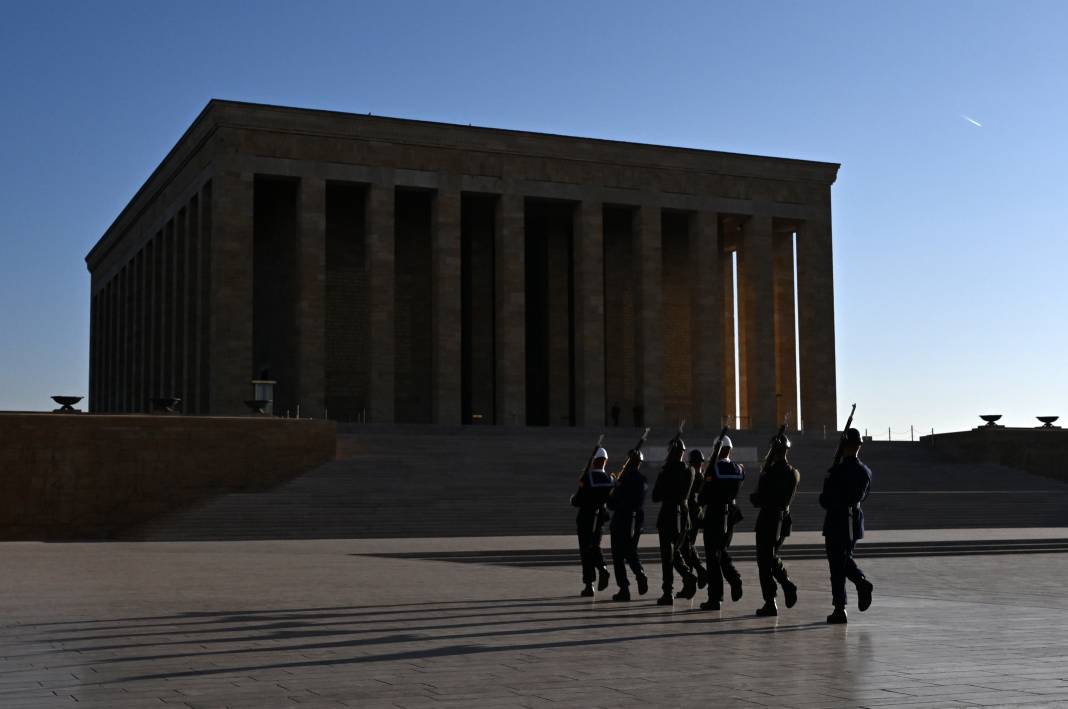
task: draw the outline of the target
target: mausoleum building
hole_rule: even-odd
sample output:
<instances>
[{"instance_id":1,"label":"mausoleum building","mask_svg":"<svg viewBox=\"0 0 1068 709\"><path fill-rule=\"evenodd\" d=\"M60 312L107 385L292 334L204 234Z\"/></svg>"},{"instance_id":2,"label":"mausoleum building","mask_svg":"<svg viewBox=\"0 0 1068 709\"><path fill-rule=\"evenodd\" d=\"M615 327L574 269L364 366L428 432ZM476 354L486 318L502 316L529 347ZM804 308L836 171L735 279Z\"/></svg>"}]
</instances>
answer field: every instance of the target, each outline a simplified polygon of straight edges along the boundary
<instances>
[{"instance_id":1,"label":"mausoleum building","mask_svg":"<svg viewBox=\"0 0 1068 709\"><path fill-rule=\"evenodd\" d=\"M668 425L683 417L698 427L772 428L790 413L791 428L836 428L831 195L837 164L212 100L86 257L91 276L90 409L97 412L140 412L157 396L180 396L185 414L247 414L253 379L274 380L274 414L403 423L603 426L618 408L622 424Z\"/></svg>"}]
</instances>

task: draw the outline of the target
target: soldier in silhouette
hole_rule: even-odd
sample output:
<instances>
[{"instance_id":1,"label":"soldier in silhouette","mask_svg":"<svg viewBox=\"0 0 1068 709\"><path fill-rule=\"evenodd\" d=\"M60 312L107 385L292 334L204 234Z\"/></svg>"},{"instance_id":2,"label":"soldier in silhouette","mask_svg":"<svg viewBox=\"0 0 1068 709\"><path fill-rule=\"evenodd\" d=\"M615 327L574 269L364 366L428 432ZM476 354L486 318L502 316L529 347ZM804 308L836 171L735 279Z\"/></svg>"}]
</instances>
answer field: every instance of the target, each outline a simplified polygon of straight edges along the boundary
<instances>
[{"instance_id":1,"label":"soldier in silhouette","mask_svg":"<svg viewBox=\"0 0 1068 709\"><path fill-rule=\"evenodd\" d=\"M593 584L596 580L599 591L607 589L610 575L601 550L602 531L604 523L608 520L606 502L615 484L605 469L607 461L607 453L604 448L598 448L594 455L590 468L580 481L578 489L571 499L571 504L578 509L576 520L578 540L582 569L582 579L584 586L580 594L583 598L594 596Z\"/></svg>"},{"instance_id":2,"label":"soldier in silhouette","mask_svg":"<svg viewBox=\"0 0 1068 709\"><path fill-rule=\"evenodd\" d=\"M784 432L772 439L767 459L758 481L757 489L750 497L751 501L759 510L755 528L757 559L760 583L765 604L755 612L760 616L778 616L776 601L778 585L782 587L787 608L793 607L797 600L797 587L789 578L778 551L789 532L791 526L789 509L797 489L800 477L799 471L788 463L787 456L791 443Z\"/></svg>"},{"instance_id":3,"label":"soldier in silhouette","mask_svg":"<svg viewBox=\"0 0 1068 709\"><path fill-rule=\"evenodd\" d=\"M730 584L732 601L736 602L742 598L742 580L728 552L735 526L743 517L735 501L745 477L743 466L730 459L733 444L729 436L724 435L720 443L719 460L712 463L706 468L700 499L705 511L703 523L706 560L708 576L708 600L700 605L704 610L719 610L723 599L723 579Z\"/></svg>"},{"instance_id":4,"label":"soldier in silhouette","mask_svg":"<svg viewBox=\"0 0 1068 709\"><path fill-rule=\"evenodd\" d=\"M624 602L631 600L627 570L628 565L636 578L638 593L643 596L648 590L648 580L638 554L638 544L643 530L644 518L644 504L648 486L647 478L639 471L644 458L640 450L628 452L627 459L608 498L608 506L612 511L612 518L610 523L611 549L619 592L613 595L612 600Z\"/></svg>"},{"instance_id":5,"label":"soldier in silhouette","mask_svg":"<svg viewBox=\"0 0 1068 709\"><path fill-rule=\"evenodd\" d=\"M688 524L688 500L693 482L692 469L683 462L685 446L681 438L677 437L670 442L666 461L657 478L652 495L653 502L661 502L657 523L663 577L662 584L663 595L657 601L658 605L673 605L672 591L674 574L673 570L678 572L683 581L683 587L679 594L679 598L692 598L696 592L696 578L676 549L682 535L686 533Z\"/></svg>"},{"instance_id":6,"label":"soldier in silhouette","mask_svg":"<svg viewBox=\"0 0 1068 709\"><path fill-rule=\"evenodd\" d=\"M679 547L679 552L683 560L695 575L698 589L702 589L707 585L708 575L699 555L696 549L696 539L703 525L704 513L703 508L699 503L698 498L703 482L703 470L704 456L700 449L695 449L690 450L689 459L689 467L693 480L687 502L688 512L688 526L685 535L685 540ZM680 591L677 597L682 598L693 597L682 595L684 591Z\"/></svg>"},{"instance_id":7,"label":"soldier in silhouette","mask_svg":"<svg viewBox=\"0 0 1068 709\"><path fill-rule=\"evenodd\" d=\"M871 606L873 585L857 565L853 557L856 542L864 535L864 517L861 505L870 492L872 472L859 458L862 439L858 429L850 428L845 431L842 447L842 460L830 469L819 498L820 505L826 510L823 531L831 579L833 611L827 618L827 623L838 624L847 623L846 605L847 599L845 582L847 578L855 584L858 595L858 609L862 612Z\"/></svg>"}]
</instances>

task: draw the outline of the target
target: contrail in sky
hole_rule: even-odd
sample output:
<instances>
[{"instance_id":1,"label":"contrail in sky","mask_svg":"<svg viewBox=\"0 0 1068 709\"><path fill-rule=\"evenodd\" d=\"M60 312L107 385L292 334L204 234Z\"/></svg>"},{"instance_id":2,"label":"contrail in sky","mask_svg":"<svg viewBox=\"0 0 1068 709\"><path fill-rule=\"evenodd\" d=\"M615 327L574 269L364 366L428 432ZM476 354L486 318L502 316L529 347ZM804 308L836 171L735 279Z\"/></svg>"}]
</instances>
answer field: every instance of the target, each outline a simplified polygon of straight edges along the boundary
<instances>
[{"instance_id":1,"label":"contrail in sky","mask_svg":"<svg viewBox=\"0 0 1068 709\"><path fill-rule=\"evenodd\" d=\"M981 128L983 127L981 123L970 117L961 113L961 117L965 120L974 125Z\"/></svg>"}]
</instances>

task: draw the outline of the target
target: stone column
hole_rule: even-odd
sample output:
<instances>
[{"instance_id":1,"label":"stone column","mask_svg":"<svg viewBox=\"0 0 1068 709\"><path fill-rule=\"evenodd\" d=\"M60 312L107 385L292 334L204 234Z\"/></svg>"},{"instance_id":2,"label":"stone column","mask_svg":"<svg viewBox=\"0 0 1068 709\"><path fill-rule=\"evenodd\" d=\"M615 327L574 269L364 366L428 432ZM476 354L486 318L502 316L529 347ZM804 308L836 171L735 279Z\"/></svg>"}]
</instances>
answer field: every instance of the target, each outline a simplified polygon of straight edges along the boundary
<instances>
[{"instance_id":1,"label":"stone column","mask_svg":"<svg viewBox=\"0 0 1068 709\"><path fill-rule=\"evenodd\" d=\"M295 401L299 404L302 417L321 418L324 413L325 379L325 199L325 179L305 174L301 179L299 197L295 281L295 305L294 309L296 340L295 364L296 376Z\"/></svg>"},{"instance_id":2,"label":"stone column","mask_svg":"<svg viewBox=\"0 0 1068 709\"><path fill-rule=\"evenodd\" d=\"M116 275L118 296L117 309L117 326L118 330L117 345L117 371L116 384L118 400L117 410L124 412L128 410L129 358L128 350L129 334L129 274L127 266L123 266Z\"/></svg>"},{"instance_id":3,"label":"stone column","mask_svg":"<svg viewBox=\"0 0 1068 709\"><path fill-rule=\"evenodd\" d=\"M576 205L573 235L574 311L574 379L576 426L602 426L606 424L605 316L603 203L598 199L587 199Z\"/></svg>"},{"instance_id":4,"label":"stone column","mask_svg":"<svg viewBox=\"0 0 1068 709\"><path fill-rule=\"evenodd\" d=\"M456 425L461 424L461 378L462 374L461 347L462 326L461 319L462 296L461 275L461 192L451 180L446 180L437 192L434 204L434 218L432 240L432 378L433 383L432 414L434 423Z\"/></svg>"},{"instance_id":5,"label":"stone column","mask_svg":"<svg viewBox=\"0 0 1068 709\"><path fill-rule=\"evenodd\" d=\"M634 232L636 239L634 252L636 257L637 287L635 297L635 321L636 385L635 400L637 405L642 407L644 426L658 426L664 423L663 377L664 361L663 336L661 209L655 205L643 205L635 211L636 222Z\"/></svg>"},{"instance_id":6,"label":"stone column","mask_svg":"<svg viewBox=\"0 0 1068 709\"><path fill-rule=\"evenodd\" d=\"M394 325L395 249L395 191L391 175L369 186L367 204L366 252L369 295L368 359L369 367L369 401L366 420L377 423L389 423L394 421L395 397L395 329Z\"/></svg>"},{"instance_id":7,"label":"stone column","mask_svg":"<svg viewBox=\"0 0 1068 709\"><path fill-rule=\"evenodd\" d=\"M186 308L188 239L187 232L187 209L181 208L176 217L174 276L174 353L174 393L182 398L181 411L188 413L190 403L185 365L186 334L188 314Z\"/></svg>"},{"instance_id":8,"label":"stone column","mask_svg":"<svg viewBox=\"0 0 1068 709\"><path fill-rule=\"evenodd\" d=\"M211 340L211 331L213 322L211 285L212 271L213 219L212 182L208 181L199 191L198 206L200 231L198 269L199 295L197 308L199 315L197 366L199 391L198 395L199 413L204 414L214 413L211 401L211 379L210 370L212 345Z\"/></svg>"},{"instance_id":9,"label":"stone column","mask_svg":"<svg viewBox=\"0 0 1068 709\"><path fill-rule=\"evenodd\" d=\"M211 204L210 278L208 284L211 303L209 385L210 412L215 415L239 415L248 412L243 402L251 397L253 304L253 215L254 175L249 172L241 172L224 168L212 179Z\"/></svg>"},{"instance_id":10,"label":"stone column","mask_svg":"<svg viewBox=\"0 0 1068 709\"><path fill-rule=\"evenodd\" d=\"M837 428L832 237L830 212L828 208L825 218L807 221L797 234L798 303L801 413L803 429L820 434L825 426L829 433Z\"/></svg>"},{"instance_id":11,"label":"stone column","mask_svg":"<svg viewBox=\"0 0 1068 709\"><path fill-rule=\"evenodd\" d=\"M724 405L723 361L728 340L724 339L724 312L721 255L717 213L703 210L690 215L690 245L694 279L691 287L693 344L691 358L694 403L693 407L694 425L709 431L719 428L725 410ZM731 339L731 363L733 367L733 339Z\"/></svg>"},{"instance_id":12,"label":"stone column","mask_svg":"<svg viewBox=\"0 0 1068 709\"><path fill-rule=\"evenodd\" d=\"M134 360L134 332L133 328L135 311L134 304L134 277L133 260L131 259L123 268L123 394L122 398L123 410L129 412L133 410Z\"/></svg>"},{"instance_id":13,"label":"stone column","mask_svg":"<svg viewBox=\"0 0 1068 709\"><path fill-rule=\"evenodd\" d=\"M143 250L139 250L132 261L133 267L133 289L134 297L133 320L133 361L132 406L131 411L136 412L143 411L143 325L144 321L143 304Z\"/></svg>"},{"instance_id":14,"label":"stone column","mask_svg":"<svg viewBox=\"0 0 1068 709\"><path fill-rule=\"evenodd\" d=\"M507 425L526 425L525 253L524 198L521 194L505 193L498 200L494 238L495 326L495 423Z\"/></svg>"},{"instance_id":15,"label":"stone column","mask_svg":"<svg viewBox=\"0 0 1068 709\"><path fill-rule=\"evenodd\" d=\"M163 369L162 374L163 379L161 395L169 397L177 393L175 383L175 311L176 253L175 222L173 218L167 222L164 232L163 283L164 292L161 300L164 310L162 320L163 327L162 352Z\"/></svg>"},{"instance_id":16,"label":"stone column","mask_svg":"<svg viewBox=\"0 0 1068 709\"><path fill-rule=\"evenodd\" d=\"M777 427L775 388L774 309L772 278L772 221L770 217L753 215L744 222L738 258L739 334L739 391L741 395L742 427L752 430L765 430Z\"/></svg>"},{"instance_id":17,"label":"stone column","mask_svg":"<svg viewBox=\"0 0 1068 709\"><path fill-rule=\"evenodd\" d=\"M188 206L188 231L187 235L188 257L186 268L187 287L186 300L187 321L186 326L186 383L185 392L187 406L183 409L186 413L195 414L202 413L200 397L200 372L197 363L197 355L200 349L200 319L202 315L198 310L198 299L200 291L200 226L199 203L198 197L193 197Z\"/></svg>"},{"instance_id":18,"label":"stone column","mask_svg":"<svg viewBox=\"0 0 1068 709\"><path fill-rule=\"evenodd\" d=\"M794 290L793 230L775 233L773 240L773 262L774 320L776 386L777 420L781 422L789 414L789 429L798 430L796 354Z\"/></svg>"},{"instance_id":19,"label":"stone column","mask_svg":"<svg viewBox=\"0 0 1068 709\"><path fill-rule=\"evenodd\" d=\"M156 340L159 327L158 317L158 275L156 266L157 262L159 243L159 237L155 235L148 241L145 250L145 294L146 306L145 355L146 369L144 379L144 394L142 404L144 411L148 410L150 398L156 396L156 380L159 364L156 344Z\"/></svg>"}]
</instances>

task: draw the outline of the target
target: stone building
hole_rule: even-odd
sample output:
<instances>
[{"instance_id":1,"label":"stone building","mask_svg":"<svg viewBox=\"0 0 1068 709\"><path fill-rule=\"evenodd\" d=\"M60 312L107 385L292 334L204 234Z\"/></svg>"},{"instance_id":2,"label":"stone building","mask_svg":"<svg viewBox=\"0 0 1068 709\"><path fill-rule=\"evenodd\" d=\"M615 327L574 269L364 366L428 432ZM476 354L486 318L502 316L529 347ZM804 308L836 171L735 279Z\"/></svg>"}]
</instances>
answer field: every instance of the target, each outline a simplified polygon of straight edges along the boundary
<instances>
[{"instance_id":1,"label":"stone building","mask_svg":"<svg viewBox=\"0 0 1068 709\"><path fill-rule=\"evenodd\" d=\"M725 419L754 429L773 427L788 411L808 429L836 425L831 203L835 164L212 100L87 256L91 279L90 409L99 412L143 411L154 396L181 396L185 414L244 414L254 378L276 379L274 412L377 422L603 425L616 405L623 423L665 424L685 416L693 425L716 429Z\"/></svg>"}]
</instances>

